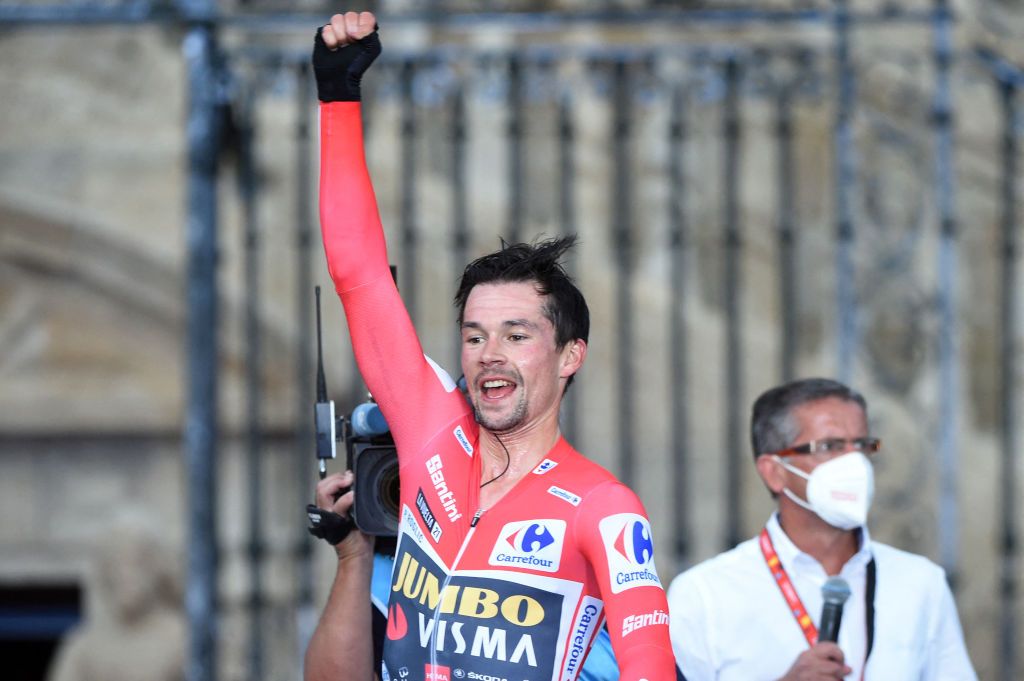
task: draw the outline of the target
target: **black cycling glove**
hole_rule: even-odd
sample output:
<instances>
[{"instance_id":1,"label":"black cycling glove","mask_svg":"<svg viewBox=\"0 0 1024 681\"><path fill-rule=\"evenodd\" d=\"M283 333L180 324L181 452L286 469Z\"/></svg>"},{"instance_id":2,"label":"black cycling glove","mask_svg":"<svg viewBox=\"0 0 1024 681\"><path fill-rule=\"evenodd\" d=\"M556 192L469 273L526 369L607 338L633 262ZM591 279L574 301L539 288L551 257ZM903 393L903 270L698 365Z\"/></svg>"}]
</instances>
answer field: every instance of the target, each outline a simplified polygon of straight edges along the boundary
<instances>
[{"instance_id":1,"label":"black cycling glove","mask_svg":"<svg viewBox=\"0 0 1024 681\"><path fill-rule=\"evenodd\" d=\"M317 86L319 100L325 102L360 101L360 82L364 73L381 52L381 45L377 29L362 39L331 51L322 38L323 27L319 27L315 36L312 60Z\"/></svg>"},{"instance_id":2,"label":"black cycling glove","mask_svg":"<svg viewBox=\"0 0 1024 681\"><path fill-rule=\"evenodd\" d=\"M316 537L323 539L332 545L336 545L345 539L354 527L354 522L349 518L330 511L324 510L310 503L306 508L309 523L308 532Z\"/></svg>"}]
</instances>

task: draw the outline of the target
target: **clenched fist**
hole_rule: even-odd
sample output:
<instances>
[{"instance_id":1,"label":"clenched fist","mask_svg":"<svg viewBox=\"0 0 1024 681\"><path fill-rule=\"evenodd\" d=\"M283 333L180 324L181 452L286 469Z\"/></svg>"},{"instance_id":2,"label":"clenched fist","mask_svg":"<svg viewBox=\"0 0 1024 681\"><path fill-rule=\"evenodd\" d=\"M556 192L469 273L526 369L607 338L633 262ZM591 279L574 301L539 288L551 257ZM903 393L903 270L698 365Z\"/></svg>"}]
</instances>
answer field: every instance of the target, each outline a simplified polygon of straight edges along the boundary
<instances>
[{"instance_id":1,"label":"clenched fist","mask_svg":"<svg viewBox=\"0 0 1024 681\"><path fill-rule=\"evenodd\" d=\"M312 58L319 99L324 102L361 101L360 85L363 74L381 52L381 48L375 16L370 12L348 12L344 14L334 14L329 23L317 30Z\"/></svg>"}]
</instances>

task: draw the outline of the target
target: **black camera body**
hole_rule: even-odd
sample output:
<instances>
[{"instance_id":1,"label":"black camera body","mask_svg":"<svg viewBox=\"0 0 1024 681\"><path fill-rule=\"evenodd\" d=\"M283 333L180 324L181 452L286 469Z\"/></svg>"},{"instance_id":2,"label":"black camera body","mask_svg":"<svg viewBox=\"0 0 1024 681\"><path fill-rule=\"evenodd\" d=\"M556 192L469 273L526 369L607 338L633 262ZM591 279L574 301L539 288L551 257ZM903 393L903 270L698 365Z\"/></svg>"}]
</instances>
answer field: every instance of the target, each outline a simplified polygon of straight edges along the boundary
<instances>
[{"instance_id":1,"label":"black camera body","mask_svg":"<svg viewBox=\"0 0 1024 681\"><path fill-rule=\"evenodd\" d=\"M397 453L393 439L375 403L367 402L357 406L349 417L344 418L340 428L347 455L347 467L353 471L355 500L351 515L357 527L366 534L392 537L397 535L400 507L399 468ZM367 427L367 423L378 423L376 427Z\"/></svg>"},{"instance_id":2,"label":"black camera body","mask_svg":"<svg viewBox=\"0 0 1024 681\"><path fill-rule=\"evenodd\" d=\"M353 486L338 493L343 494L351 489L355 495L350 521L312 506L306 509L310 516L311 528L322 527L322 532L314 534L334 543L342 540L348 531L344 526L353 522L358 529L367 534L379 537L393 537L397 536L400 500L398 456L392 436L378 406L372 401L359 404L349 415L335 419L333 401L317 402L315 413L317 456L320 462L320 479L326 475L326 460L336 458L338 441L345 446L347 468L354 473ZM326 525L335 525L337 530L329 529Z\"/></svg>"}]
</instances>

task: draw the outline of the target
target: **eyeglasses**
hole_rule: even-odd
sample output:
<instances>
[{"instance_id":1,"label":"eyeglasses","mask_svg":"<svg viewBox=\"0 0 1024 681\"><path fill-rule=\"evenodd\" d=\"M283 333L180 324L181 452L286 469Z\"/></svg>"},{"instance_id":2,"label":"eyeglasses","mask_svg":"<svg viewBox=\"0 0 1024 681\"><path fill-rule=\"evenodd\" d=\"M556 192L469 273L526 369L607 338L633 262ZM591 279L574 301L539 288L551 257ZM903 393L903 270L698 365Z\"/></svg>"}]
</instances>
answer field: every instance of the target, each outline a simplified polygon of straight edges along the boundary
<instances>
[{"instance_id":1,"label":"eyeglasses","mask_svg":"<svg viewBox=\"0 0 1024 681\"><path fill-rule=\"evenodd\" d=\"M796 455L821 454L839 454L851 451L859 451L867 455L877 454L881 447L881 439L865 437L852 439L840 438L830 438L818 440L814 440L787 448L773 453L775 456L784 457Z\"/></svg>"}]
</instances>

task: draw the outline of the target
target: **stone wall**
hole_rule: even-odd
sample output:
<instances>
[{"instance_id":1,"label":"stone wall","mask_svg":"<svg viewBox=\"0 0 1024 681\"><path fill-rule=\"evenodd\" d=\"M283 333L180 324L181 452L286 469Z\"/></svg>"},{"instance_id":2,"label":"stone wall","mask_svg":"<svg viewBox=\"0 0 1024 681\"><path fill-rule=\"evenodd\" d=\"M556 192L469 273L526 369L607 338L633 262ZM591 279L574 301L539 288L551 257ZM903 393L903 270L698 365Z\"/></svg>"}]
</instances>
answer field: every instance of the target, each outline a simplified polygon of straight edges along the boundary
<instances>
[{"instance_id":1,"label":"stone wall","mask_svg":"<svg viewBox=\"0 0 1024 681\"><path fill-rule=\"evenodd\" d=\"M179 437L184 410L184 72L178 28L76 28L0 32L0 482L0 580L7 584L82 581L92 546L125 512L154 518L183 557L186 498ZM864 334L853 381L870 397L874 429L886 442L872 527L876 537L938 560L937 377L937 224L932 166L930 32L901 24L858 29L853 39L861 93L855 130L858 153L858 270ZM638 490L653 515L663 579L680 568L669 551L674 505L686 503L694 536L693 561L718 552L724 525L725 302L722 275L721 100L698 88L689 102L685 163L688 226L686 309L692 471L686 499L675 498L668 474L668 311L680 294L667 286L669 229L664 208L675 189L666 181L669 98L659 90L637 102L634 146L634 368L644 393L637 398ZM954 79L960 268L957 279L960 348L959 605L973 659L983 679L995 677L998 552L998 329L999 124L996 89L969 51L983 43L1019 62L1020 9L1012 2L959 3ZM298 678L295 546L302 533L300 508L313 485L286 434L308 414L298 414L294 367L296 344L294 78L285 70L258 81L263 96L258 109L262 291L264 422L269 432L264 513L267 540L268 678ZM583 240L575 265L595 318L589 363L573 393L583 426L574 443L613 471L617 465L615 251L611 227L610 113L605 92L571 59L559 72L575 96L578 228ZM223 679L245 679L247 573L243 241L230 157L224 168L220 246L223 441L219 498L224 618ZM835 89L826 77L819 91L796 105L800 288L797 295L798 374L827 374L836 370L832 158ZM742 103L743 405L778 379L779 319L773 103L752 92ZM457 374L453 317L446 298L454 286L446 111L427 97L417 112L424 134L418 148L419 277L402 288L423 305L418 317L426 351ZM565 45L769 44L795 41L828 51L828 27L726 30L674 24L522 34L498 25L468 29L404 24L389 32L386 45L412 51L440 43L490 49L558 41ZM472 254L492 249L506 222L505 113L499 72L471 81L468 168ZM558 231L557 157L551 136L555 107L534 102L527 118L526 235ZM400 111L382 75L368 149L394 257L400 259L398 184L403 162L396 134ZM340 307L329 293L324 306L329 383L338 398L355 384ZM751 464L743 473L745 531L755 533L771 507ZM230 49L254 42L304 46L309 32L287 29L278 34L227 32ZM317 546L318 605L332 573L329 551ZM314 279L332 291L318 250ZM1020 358L1024 331L1016 329L1016 352Z\"/></svg>"}]
</instances>

